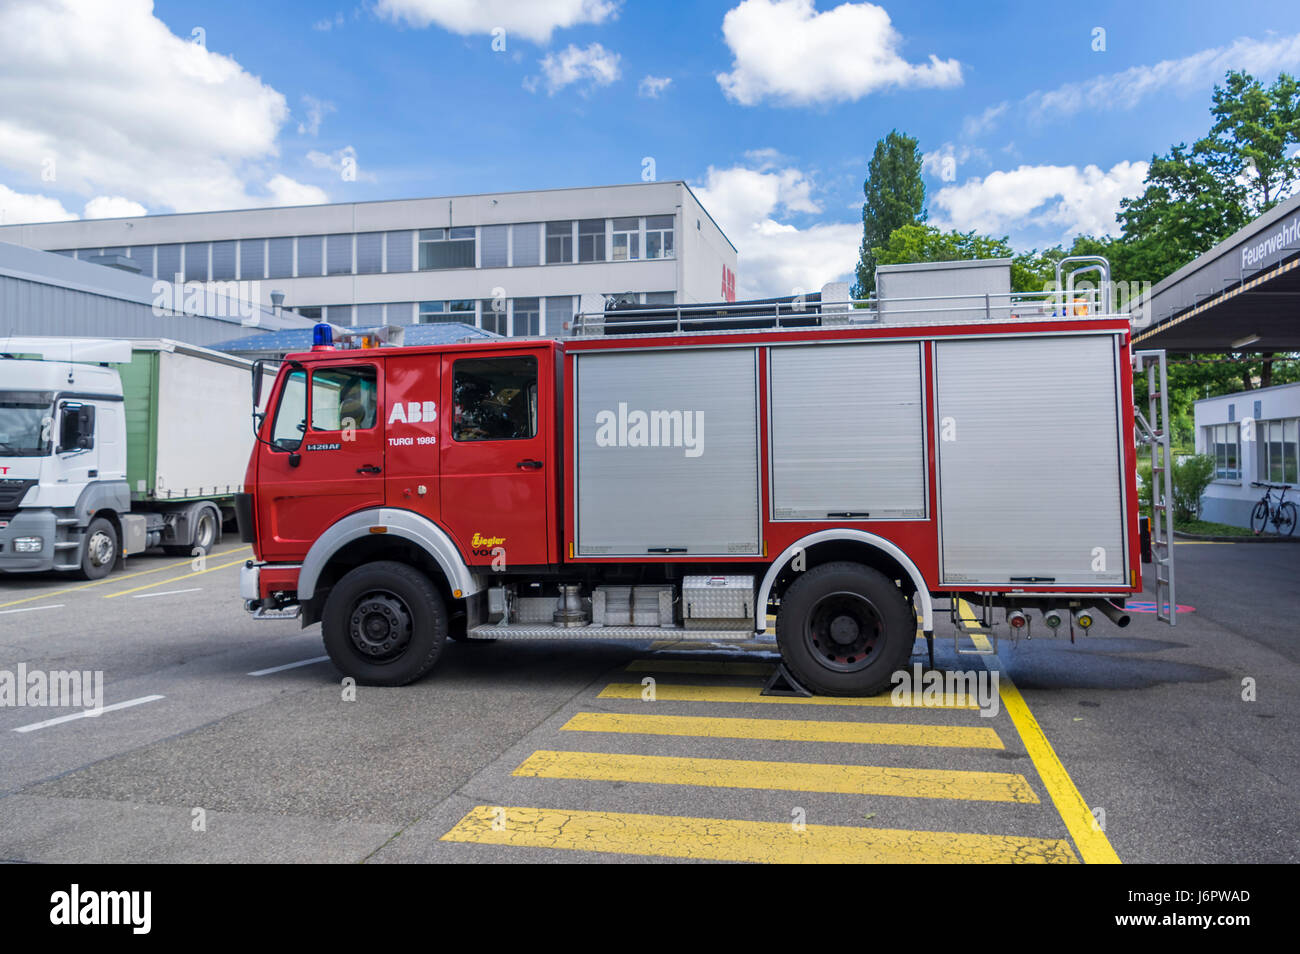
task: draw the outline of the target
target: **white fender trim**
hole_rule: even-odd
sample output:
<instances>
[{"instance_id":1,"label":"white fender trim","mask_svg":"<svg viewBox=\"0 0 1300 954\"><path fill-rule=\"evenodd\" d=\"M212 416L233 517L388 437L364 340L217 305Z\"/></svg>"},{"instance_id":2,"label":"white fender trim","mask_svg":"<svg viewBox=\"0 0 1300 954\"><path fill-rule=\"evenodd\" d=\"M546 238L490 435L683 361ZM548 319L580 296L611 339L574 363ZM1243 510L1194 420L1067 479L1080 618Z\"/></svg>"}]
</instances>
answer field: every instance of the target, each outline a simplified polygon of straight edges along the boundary
<instances>
[{"instance_id":1,"label":"white fender trim","mask_svg":"<svg viewBox=\"0 0 1300 954\"><path fill-rule=\"evenodd\" d=\"M930 592L919 570L911 559L894 543L877 535L854 529L827 529L810 534L800 539L784 550L772 564L763 579L756 601L756 608L761 608L756 615L756 634L763 634L767 629L765 608L773 585L781 569L800 551L819 543L837 540L860 542L874 547L889 555L901 565L914 583L920 601L921 629L928 634L933 631L933 607Z\"/></svg>"},{"instance_id":2,"label":"white fender trim","mask_svg":"<svg viewBox=\"0 0 1300 954\"><path fill-rule=\"evenodd\" d=\"M314 594L320 574L331 557L347 544L370 534L372 527L383 526L386 534L410 540L431 556L443 571L452 590L460 590L463 596L469 596L483 589L464 562L455 544L446 532L425 517L411 511L389 508L373 508L344 517L326 530L311 546L302 564L298 579L299 600L310 599Z\"/></svg>"}]
</instances>

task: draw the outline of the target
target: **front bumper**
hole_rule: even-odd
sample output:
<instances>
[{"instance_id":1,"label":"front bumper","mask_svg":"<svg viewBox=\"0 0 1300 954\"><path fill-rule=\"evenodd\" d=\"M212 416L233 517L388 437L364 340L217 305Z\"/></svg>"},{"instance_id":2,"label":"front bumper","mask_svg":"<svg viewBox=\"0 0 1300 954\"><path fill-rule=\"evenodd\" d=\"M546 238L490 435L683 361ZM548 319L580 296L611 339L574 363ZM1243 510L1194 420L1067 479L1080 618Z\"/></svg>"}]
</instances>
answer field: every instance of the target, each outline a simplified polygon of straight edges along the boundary
<instances>
[{"instance_id":1,"label":"front bumper","mask_svg":"<svg viewBox=\"0 0 1300 954\"><path fill-rule=\"evenodd\" d=\"M21 509L10 515L0 515L0 523L8 524L0 528L0 572L38 572L52 569L56 561L56 544L57 522L54 512L47 509ZM30 553L17 553L12 549L15 538L38 536L43 540L42 550ZM65 558L70 561L75 559L77 553L70 551Z\"/></svg>"}]
</instances>

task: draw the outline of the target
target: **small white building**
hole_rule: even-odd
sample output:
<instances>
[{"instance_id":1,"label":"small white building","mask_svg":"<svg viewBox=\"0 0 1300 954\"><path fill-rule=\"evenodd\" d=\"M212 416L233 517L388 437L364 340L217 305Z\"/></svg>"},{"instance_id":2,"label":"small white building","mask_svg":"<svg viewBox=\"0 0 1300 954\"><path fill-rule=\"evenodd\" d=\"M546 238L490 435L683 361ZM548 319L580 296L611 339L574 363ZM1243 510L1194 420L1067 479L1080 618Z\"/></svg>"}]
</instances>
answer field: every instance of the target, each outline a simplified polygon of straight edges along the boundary
<instances>
[{"instance_id":1,"label":"small white building","mask_svg":"<svg viewBox=\"0 0 1300 954\"><path fill-rule=\"evenodd\" d=\"M283 305L310 319L350 325L462 322L502 335L559 335L584 294L626 295L646 304L684 304L734 299L737 251L683 181L664 181L593 187L0 226L0 241L61 253L81 260L114 261L120 268L134 264L145 277L193 283L238 284L269 306L273 290L284 292Z\"/></svg>"},{"instance_id":2,"label":"small white building","mask_svg":"<svg viewBox=\"0 0 1300 954\"><path fill-rule=\"evenodd\" d=\"M1196 451L1215 457L1215 475L1202 500L1201 519L1242 527L1249 527L1251 510L1264 493L1263 489L1250 486L1254 482L1300 486L1300 382L1197 400L1194 409Z\"/></svg>"}]
</instances>

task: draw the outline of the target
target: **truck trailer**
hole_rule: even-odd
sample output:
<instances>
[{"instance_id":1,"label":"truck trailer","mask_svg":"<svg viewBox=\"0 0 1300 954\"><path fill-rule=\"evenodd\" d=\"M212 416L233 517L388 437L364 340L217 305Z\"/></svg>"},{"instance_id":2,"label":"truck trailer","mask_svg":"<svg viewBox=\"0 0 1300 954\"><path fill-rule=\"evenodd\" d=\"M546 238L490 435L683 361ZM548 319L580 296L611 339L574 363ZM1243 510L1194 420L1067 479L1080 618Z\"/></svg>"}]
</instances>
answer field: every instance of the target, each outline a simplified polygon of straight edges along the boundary
<instances>
[{"instance_id":1,"label":"truck trailer","mask_svg":"<svg viewBox=\"0 0 1300 954\"><path fill-rule=\"evenodd\" d=\"M69 571L88 579L104 578L122 558L158 546L173 554L206 554L221 537L223 524L233 513L234 494L242 489L243 469L254 441L245 398L250 361L166 339L123 340L43 337L0 338L0 572Z\"/></svg>"},{"instance_id":2,"label":"truck trailer","mask_svg":"<svg viewBox=\"0 0 1300 954\"><path fill-rule=\"evenodd\" d=\"M401 685L425 675L450 639L748 640L767 633L773 615L785 672L796 690L845 695L878 693L909 658L918 630L931 641L944 611L962 635L968 606L984 633L1028 636L1035 617L1049 635L1084 633L1101 618L1125 626L1124 599L1141 592L1133 376L1128 319L1095 307L1084 316L1006 293L1002 317L970 316L971 304L938 301L885 313L865 302L796 316L797 327L766 319L759 330L737 329L734 310L717 318L726 330L701 330L709 310L676 307L676 327L657 314L638 335L621 313L613 335L609 314L579 319L566 339L508 339L426 347L337 350L324 325L311 352L288 356L278 374L237 503L241 531L255 553L241 571L241 595L256 618L321 622L326 651L342 673L368 684Z\"/></svg>"}]
</instances>

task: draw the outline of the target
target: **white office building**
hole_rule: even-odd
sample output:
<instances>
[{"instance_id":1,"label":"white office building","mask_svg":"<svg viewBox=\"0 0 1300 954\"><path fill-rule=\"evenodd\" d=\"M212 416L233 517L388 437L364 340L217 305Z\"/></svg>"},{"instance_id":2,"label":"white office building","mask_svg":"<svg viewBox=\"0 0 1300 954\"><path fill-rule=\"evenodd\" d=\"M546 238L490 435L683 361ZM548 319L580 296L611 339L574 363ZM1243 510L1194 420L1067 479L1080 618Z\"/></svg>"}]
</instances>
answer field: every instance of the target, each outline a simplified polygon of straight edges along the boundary
<instances>
[{"instance_id":1,"label":"white office building","mask_svg":"<svg viewBox=\"0 0 1300 954\"><path fill-rule=\"evenodd\" d=\"M583 294L630 295L636 302L672 304L734 300L737 251L683 181L665 181L613 186L0 226L0 241L134 269L151 278L198 283L241 283L236 294L272 305L272 292L284 292L283 305L308 318L349 325L463 322L503 335L560 335Z\"/></svg>"},{"instance_id":2,"label":"white office building","mask_svg":"<svg viewBox=\"0 0 1300 954\"><path fill-rule=\"evenodd\" d=\"M1254 482L1293 485L1300 484L1300 382L1214 397L1197 401L1194 406L1196 451L1215 458L1214 478L1202 499L1202 519L1249 528L1251 510L1263 494L1263 489L1250 486ZM1298 495L1288 492L1288 499Z\"/></svg>"}]
</instances>

